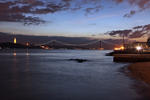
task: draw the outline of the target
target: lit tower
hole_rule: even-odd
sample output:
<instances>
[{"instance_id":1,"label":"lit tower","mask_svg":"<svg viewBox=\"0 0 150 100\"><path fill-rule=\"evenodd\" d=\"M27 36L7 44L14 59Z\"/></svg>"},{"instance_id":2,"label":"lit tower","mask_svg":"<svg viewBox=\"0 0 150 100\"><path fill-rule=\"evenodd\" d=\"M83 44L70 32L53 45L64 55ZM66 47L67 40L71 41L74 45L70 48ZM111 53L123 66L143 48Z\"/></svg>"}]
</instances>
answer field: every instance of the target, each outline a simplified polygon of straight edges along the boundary
<instances>
[{"instance_id":1,"label":"lit tower","mask_svg":"<svg viewBox=\"0 0 150 100\"><path fill-rule=\"evenodd\" d=\"M105 48L102 48L102 41L100 39L99 44L99 50L103 50Z\"/></svg>"},{"instance_id":2,"label":"lit tower","mask_svg":"<svg viewBox=\"0 0 150 100\"><path fill-rule=\"evenodd\" d=\"M14 38L14 44L16 44L16 41L17 43L15 36Z\"/></svg>"},{"instance_id":3,"label":"lit tower","mask_svg":"<svg viewBox=\"0 0 150 100\"><path fill-rule=\"evenodd\" d=\"M15 36L14 38L14 44L16 44L17 43L16 38ZM14 35L14 32L13 33Z\"/></svg>"}]
</instances>

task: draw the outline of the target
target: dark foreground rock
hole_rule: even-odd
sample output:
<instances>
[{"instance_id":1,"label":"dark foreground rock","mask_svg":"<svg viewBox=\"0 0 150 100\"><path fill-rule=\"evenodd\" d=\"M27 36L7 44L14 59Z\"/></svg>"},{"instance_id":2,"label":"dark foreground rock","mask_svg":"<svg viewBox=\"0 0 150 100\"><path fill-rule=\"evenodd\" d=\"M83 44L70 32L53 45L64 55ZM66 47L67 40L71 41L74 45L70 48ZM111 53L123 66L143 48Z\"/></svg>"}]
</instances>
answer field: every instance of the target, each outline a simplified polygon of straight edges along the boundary
<instances>
[{"instance_id":1,"label":"dark foreground rock","mask_svg":"<svg viewBox=\"0 0 150 100\"><path fill-rule=\"evenodd\" d=\"M82 63L87 61L89 60L83 59L69 59L69 61L75 61L79 63Z\"/></svg>"}]
</instances>

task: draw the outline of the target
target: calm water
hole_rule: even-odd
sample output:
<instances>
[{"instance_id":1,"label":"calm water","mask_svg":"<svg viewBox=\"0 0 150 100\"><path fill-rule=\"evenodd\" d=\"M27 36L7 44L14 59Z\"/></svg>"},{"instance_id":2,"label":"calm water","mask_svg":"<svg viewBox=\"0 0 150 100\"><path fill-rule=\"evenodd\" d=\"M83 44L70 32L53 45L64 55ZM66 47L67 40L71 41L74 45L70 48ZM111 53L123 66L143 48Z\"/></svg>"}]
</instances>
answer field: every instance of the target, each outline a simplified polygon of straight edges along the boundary
<instances>
[{"instance_id":1,"label":"calm water","mask_svg":"<svg viewBox=\"0 0 150 100\"><path fill-rule=\"evenodd\" d=\"M105 57L105 53L111 51L99 51L77 50L21 50L17 50L15 54L13 50L12 51L8 50L9 51L0 51L0 100L142 100L142 96L137 89L138 85L135 81L128 77L119 70L127 64L115 63L112 61L112 57L106 56ZM75 58L87 59L88 61L83 63L79 63L75 61L70 61L67 59L77 59Z\"/></svg>"}]
</instances>

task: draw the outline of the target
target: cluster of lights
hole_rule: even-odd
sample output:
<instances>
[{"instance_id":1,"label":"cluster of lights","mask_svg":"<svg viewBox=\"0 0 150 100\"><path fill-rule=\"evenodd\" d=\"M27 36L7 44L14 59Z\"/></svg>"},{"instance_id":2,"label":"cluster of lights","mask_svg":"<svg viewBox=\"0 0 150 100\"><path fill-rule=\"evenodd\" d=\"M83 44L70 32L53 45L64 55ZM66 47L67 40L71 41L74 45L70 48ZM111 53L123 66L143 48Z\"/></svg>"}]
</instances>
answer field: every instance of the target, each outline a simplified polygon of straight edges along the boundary
<instances>
[{"instance_id":1,"label":"cluster of lights","mask_svg":"<svg viewBox=\"0 0 150 100\"><path fill-rule=\"evenodd\" d=\"M113 49L117 51L118 50L124 50L125 49L124 46L120 46L122 47L117 47ZM141 51L143 49L142 46L136 46L136 50L139 51Z\"/></svg>"},{"instance_id":2,"label":"cluster of lights","mask_svg":"<svg viewBox=\"0 0 150 100\"><path fill-rule=\"evenodd\" d=\"M122 46L118 48L117 47L113 49L117 51L118 50L124 50L125 49L124 46Z\"/></svg>"}]
</instances>

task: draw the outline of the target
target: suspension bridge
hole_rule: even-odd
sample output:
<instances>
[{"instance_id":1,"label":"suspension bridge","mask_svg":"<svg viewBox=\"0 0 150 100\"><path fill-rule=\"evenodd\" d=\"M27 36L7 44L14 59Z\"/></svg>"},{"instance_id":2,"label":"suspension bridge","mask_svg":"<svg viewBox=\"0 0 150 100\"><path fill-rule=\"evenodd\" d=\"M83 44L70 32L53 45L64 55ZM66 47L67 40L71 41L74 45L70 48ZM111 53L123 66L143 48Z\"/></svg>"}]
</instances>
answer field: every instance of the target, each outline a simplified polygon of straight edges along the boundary
<instances>
[{"instance_id":1,"label":"suspension bridge","mask_svg":"<svg viewBox=\"0 0 150 100\"><path fill-rule=\"evenodd\" d=\"M104 45L111 45L113 47L117 44L110 42L109 42L105 40L97 40L86 43L82 43L78 44L80 43L77 44L69 43L57 40L50 40L50 41L43 43L37 45L42 46L47 46L53 48L70 48L71 49L76 48L89 49L89 48L102 49L104 48Z\"/></svg>"}]
</instances>

